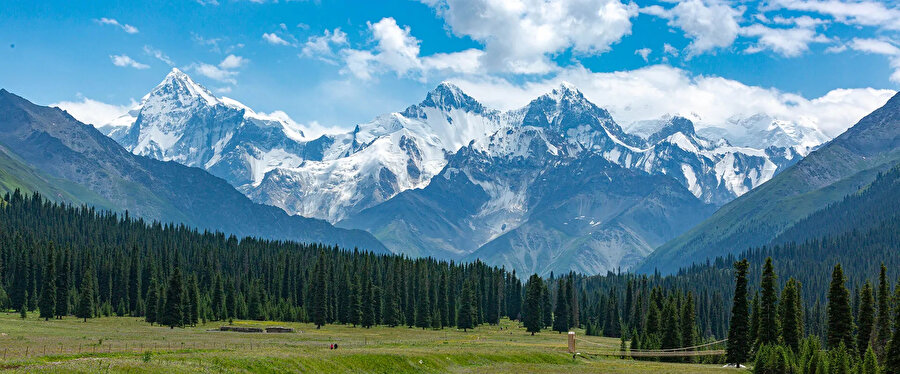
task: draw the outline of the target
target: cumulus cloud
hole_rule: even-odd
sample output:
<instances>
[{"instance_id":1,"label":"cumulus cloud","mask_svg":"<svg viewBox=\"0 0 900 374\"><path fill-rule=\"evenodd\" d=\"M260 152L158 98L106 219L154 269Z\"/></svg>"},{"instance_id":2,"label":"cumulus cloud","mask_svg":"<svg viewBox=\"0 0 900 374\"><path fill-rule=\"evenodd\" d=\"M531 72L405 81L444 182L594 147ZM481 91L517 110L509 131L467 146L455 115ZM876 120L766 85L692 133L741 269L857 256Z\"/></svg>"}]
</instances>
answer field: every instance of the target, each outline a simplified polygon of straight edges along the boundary
<instances>
[{"instance_id":1,"label":"cumulus cloud","mask_svg":"<svg viewBox=\"0 0 900 374\"><path fill-rule=\"evenodd\" d=\"M900 9L893 7L888 7L885 2L879 1L857 0L774 0L767 5L767 9L787 9L796 11L813 12L832 17L835 21L846 24L861 26L872 26L890 30L900 30Z\"/></svg>"},{"instance_id":2,"label":"cumulus cloud","mask_svg":"<svg viewBox=\"0 0 900 374\"><path fill-rule=\"evenodd\" d=\"M618 0L580 0L551 2L540 0L524 0L511 2L502 0L421 0L433 8L455 35L469 37L484 45L483 64L494 71L528 74L545 73L554 70L557 66L547 57L570 49L579 54L594 55L608 51L612 45L631 33L631 19L637 15L638 7L632 3L624 3Z\"/></svg>"},{"instance_id":3,"label":"cumulus cloud","mask_svg":"<svg viewBox=\"0 0 900 374\"><path fill-rule=\"evenodd\" d=\"M668 19L670 26L680 28L691 41L687 48L689 57L731 46L738 36L740 29L738 22L744 11L743 9L735 9L726 3L719 0L686 0L680 2L669 10L658 5L649 6L641 9L641 12Z\"/></svg>"},{"instance_id":4,"label":"cumulus cloud","mask_svg":"<svg viewBox=\"0 0 900 374\"><path fill-rule=\"evenodd\" d=\"M823 35L817 33L814 29L806 27L782 28L772 28L759 24L755 24L750 26L742 28L739 33L744 36L758 38L758 43L744 50L748 53L756 53L766 50L770 50L785 57L796 57L809 50L809 44L814 43L827 43L831 41Z\"/></svg>"},{"instance_id":5,"label":"cumulus cloud","mask_svg":"<svg viewBox=\"0 0 900 374\"><path fill-rule=\"evenodd\" d=\"M884 55L889 58L890 65L894 71L890 77L890 80L895 83L900 83L900 49L891 41L881 39L859 38L854 38L844 47L857 51L872 54Z\"/></svg>"},{"instance_id":6,"label":"cumulus cloud","mask_svg":"<svg viewBox=\"0 0 900 374\"><path fill-rule=\"evenodd\" d=\"M149 65L137 62L130 57L124 54L120 55L110 55L111 60L115 66L124 67L131 67L137 69L145 69L149 68Z\"/></svg>"},{"instance_id":7,"label":"cumulus cloud","mask_svg":"<svg viewBox=\"0 0 900 374\"><path fill-rule=\"evenodd\" d=\"M303 44L303 47L299 56L303 58L309 57L318 59L329 64L337 64L335 49L348 45L347 35L337 27L333 30L325 30L322 35L316 35L309 37L307 41Z\"/></svg>"},{"instance_id":8,"label":"cumulus cloud","mask_svg":"<svg viewBox=\"0 0 900 374\"><path fill-rule=\"evenodd\" d=\"M277 34L273 33L264 33L262 36L263 39L270 44L275 45L289 46L292 44L291 43L278 36Z\"/></svg>"},{"instance_id":9,"label":"cumulus cloud","mask_svg":"<svg viewBox=\"0 0 900 374\"><path fill-rule=\"evenodd\" d=\"M472 49L449 53L439 53L428 56L420 56L420 41L412 35L408 26L400 27L393 18L385 18L375 23L369 23L368 27L375 44L373 50L366 50L347 48L340 51L346 66L341 70L363 80L372 79L375 73L387 71L391 71L400 76L406 76L422 80L430 71L444 71L464 73L474 73L481 67L480 58L484 55L480 50Z\"/></svg>"},{"instance_id":10,"label":"cumulus cloud","mask_svg":"<svg viewBox=\"0 0 900 374\"><path fill-rule=\"evenodd\" d=\"M131 25L118 22L116 19L108 18L102 18L95 20L98 23L104 25L112 25L117 27L129 34L135 34L139 32L137 28Z\"/></svg>"},{"instance_id":11,"label":"cumulus cloud","mask_svg":"<svg viewBox=\"0 0 900 374\"><path fill-rule=\"evenodd\" d=\"M651 52L653 51L649 48L642 48L635 51L635 55L637 55L641 56L644 61L647 62L650 60L648 58Z\"/></svg>"},{"instance_id":12,"label":"cumulus cloud","mask_svg":"<svg viewBox=\"0 0 900 374\"><path fill-rule=\"evenodd\" d=\"M99 127L108 125L115 126L127 126L132 123L127 115L131 107L133 107L138 104L132 99L130 105L120 105L110 104L84 97L79 101L63 101L51 104L52 107L57 107L66 111L75 118L81 122Z\"/></svg>"},{"instance_id":13,"label":"cumulus cloud","mask_svg":"<svg viewBox=\"0 0 900 374\"><path fill-rule=\"evenodd\" d=\"M666 65L654 65L641 69L607 73L594 73L582 67L567 68L552 78L519 84L500 78L471 79L463 77L450 80L487 105L506 110L519 108L538 96L550 91L562 81L572 82L594 103L609 110L615 119L625 127L638 121L653 119L669 114L695 114L699 116L698 127L715 126L727 126L729 119L747 117L761 112L777 118L816 127L831 136L836 136L854 124L863 116L885 103L895 93L889 90L863 89L836 89L818 98L808 99L796 94L782 92L777 89L746 85L740 82L716 76L696 76L684 70Z\"/></svg>"},{"instance_id":14,"label":"cumulus cloud","mask_svg":"<svg viewBox=\"0 0 900 374\"><path fill-rule=\"evenodd\" d=\"M237 84L236 78L239 72L234 69L242 68L250 61L240 56L232 55L228 55L217 65L205 63L198 63L192 64L189 68L197 73L214 80L233 85ZM223 87L218 90L226 89L231 90Z\"/></svg>"}]
</instances>

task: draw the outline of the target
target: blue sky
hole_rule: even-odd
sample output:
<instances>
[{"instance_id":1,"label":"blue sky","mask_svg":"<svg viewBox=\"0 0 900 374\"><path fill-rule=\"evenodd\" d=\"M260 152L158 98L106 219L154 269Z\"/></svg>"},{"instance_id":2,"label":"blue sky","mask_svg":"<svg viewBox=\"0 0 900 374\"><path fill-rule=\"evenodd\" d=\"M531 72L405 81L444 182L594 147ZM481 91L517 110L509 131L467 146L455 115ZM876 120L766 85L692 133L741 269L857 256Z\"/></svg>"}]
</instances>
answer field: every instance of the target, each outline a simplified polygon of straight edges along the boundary
<instances>
[{"instance_id":1,"label":"blue sky","mask_svg":"<svg viewBox=\"0 0 900 374\"><path fill-rule=\"evenodd\" d=\"M449 79L486 104L503 109L518 107L563 80L571 82L624 123L675 112L689 112L712 124L759 111L797 121L810 121L833 135L884 101L900 84L900 8L889 2L837 0L777 0L761 2L717 0L659 1L582 0L564 1L529 0L239 1L235 0L167 1L5 1L0 16L0 86L42 104L58 103L84 120L96 122L122 111L156 85L172 67L179 67L218 95L230 96L261 112L284 111L296 122L310 126L345 128L419 101L438 82Z\"/></svg>"}]
</instances>

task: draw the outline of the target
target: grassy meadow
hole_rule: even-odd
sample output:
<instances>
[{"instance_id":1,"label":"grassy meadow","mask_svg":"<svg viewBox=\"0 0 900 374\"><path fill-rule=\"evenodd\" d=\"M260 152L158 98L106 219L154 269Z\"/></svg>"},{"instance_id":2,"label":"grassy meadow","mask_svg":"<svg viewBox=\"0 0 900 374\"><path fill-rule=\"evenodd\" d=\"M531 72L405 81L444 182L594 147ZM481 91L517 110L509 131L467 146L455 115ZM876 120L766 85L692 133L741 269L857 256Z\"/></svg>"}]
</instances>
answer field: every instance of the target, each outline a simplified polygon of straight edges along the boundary
<instances>
[{"instance_id":1,"label":"grassy meadow","mask_svg":"<svg viewBox=\"0 0 900 374\"><path fill-rule=\"evenodd\" d=\"M540 373L545 372L652 373L697 373L742 372L717 365L682 364L627 360L590 354L603 349L617 349L620 339L587 337L593 344L579 344L577 359L568 353L566 335L547 331L532 336L514 322L505 320L498 326L484 326L468 331L377 327L369 329L331 324L318 329L309 324L248 321L234 321L235 326L285 326L295 328L295 333L246 333L211 331L223 323L213 323L181 329L152 326L134 317L112 317L90 319L86 322L70 317L60 320L43 321L32 314L24 321L15 313L0 313L0 371L40 373L47 372L129 372L133 373L228 372L242 373L309 372L399 373L415 372ZM337 350L328 349L331 343L339 344Z\"/></svg>"}]
</instances>

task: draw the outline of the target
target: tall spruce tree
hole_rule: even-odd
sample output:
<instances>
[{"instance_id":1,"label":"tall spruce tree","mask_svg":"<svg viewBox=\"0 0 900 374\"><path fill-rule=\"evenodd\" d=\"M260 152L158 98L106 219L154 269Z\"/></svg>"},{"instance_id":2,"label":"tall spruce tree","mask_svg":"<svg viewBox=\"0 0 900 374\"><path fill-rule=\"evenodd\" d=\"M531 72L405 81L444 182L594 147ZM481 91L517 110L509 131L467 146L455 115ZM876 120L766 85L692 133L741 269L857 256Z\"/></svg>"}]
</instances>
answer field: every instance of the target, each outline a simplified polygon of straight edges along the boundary
<instances>
[{"instance_id":1,"label":"tall spruce tree","mask_svg":"<svg viewBox=\"0 0 900 374\"><path fill-rule=\"evenodd\" d=\"M526 331L531 333L533 335L541 330L542 319L541 310L543 282L537 274L533 274L528 280L526 287L526 295L524 303L524 311L523 320Z\"/></svg>"},{"instance_id":2,"label":"tall spruce tree","mask_svg":"<svg viewBox=\"0 0 900 374\"><path fill-rule=\"evenodd\" d=\"M845 285L846 280L841 265L837 264L834 268L828 295L827 318L827 340L828 347L833 348L838 347L842 341L848 350L853 351L855 344L852 333L853 329L853 318L851 309L849 292Z\"/></svg>"},{"instance_id":3,"label":"tall spruce tree","mask_svg":"<svg viewBox=\"0 0 900 374\"><path fill-rule=\"evenodd\" d=\"M449 326L449 303L448 280L448 276L447 271L442 271L438 291L438 303L440 311L441 321L441 326Z\"/></svg>"},{"instance_id":4,"label":"tall spruce tree","mask_svg":"<svg viewBox=\"0 0 900 374\"><path fill-rule=\"evenodd\" d=\"M874 303L875 303L872 286L867 280L860 292L860 303L857 320L858 320L857 333L857 345L859 357L864 357L866 351L870 346L874 324L875 314Z\"/></svg>"},{"instance_id":5,"label":"tall spruce tree","mask_svg":"<svg viewBox=\"0 0 900 374\"><path fill-rule=\"evenodd\" d=\"M86 269L81 284L81 290L80 290L78 303L76 311L76 317L81 318L86 322L88 318L93 318L94 304L93 283L92 276L93 272L89 269Z\"/></svg>"},{"instance_id":6,"label":"tall spruce tree","mask_svg":"<svg viewBox=\"0 0 900 374\"><path fill-rule=\"evenodd\" d=\"M198 282L196 275L193 275L188 289L188 301L189 321L191 325L195 325L199 322L200 310L200 294Z\"/></svg>"},{"instance_id":7,"label":"tall spruce tree","mask_svg":"<svg viewBox=\"0 0 900 374\"><path fill-rule=\"evenodd\" d=\"M416 313L415 318L415 326L424 329L431 326L431 316L432 312L429 295L429 280L424 266L422 266L419 271L418 288L418 293L415 308Z\"/></svg>"},{"instance_id":8,"label":"tall spruce tree","mask_svg":"<svg viewBox=\"0 0 900 374\"><path fill-rule=\"evenodd\" d=\"M542 281L541 302L541 324L543 328L548 328L552 326L553 320L553 314L550 291L547 282Z\"/></svg>"},{"instance_id":9,"label":"tall spruce tree","mask_svg":"<svg viewBox=\"0 0 900 374\"><path fill-rule=\"evenodd\" d=\"M70 311L69 306L70 276L70 269L68 251L67 251L60 256L59 257L59 263L56 281L56 317L60 319L64 316L68 315Z\"/></svg>"},{"instance_id":10,"label":"tall spruce tree","mask_svg":"<svg viewBox=\"0 0 900 374\"><path fill-rule=\"evenodd\" d=\"M668 349L679 348L682 341L680 329L680 324L681 320L677 304L674 298L670 297L664 308L663 315L663 319L664 323L662 341L662 349ZM679 361L676 359L663 357L663 361Z\"/></svg>"},{"instance_id":11,"label":"tall spruce tree","mask_svg":"<svg viewBox=\"0 0 900 374\"><path fill-rule=\"evenodd\" d=\"M473 311L474 296L472 290L472 281L465 281L461 290L458 304L459 306L457 316L457 328L463 329L465 333L469 329L474 328L474 309Z\"/></svg>"},{"instance_id":12,"label":"tall spruce tree","mask_svg":"<svg viewBox=\"0 0 900 374\"><path fill-rule=\"evenodd\" d=\"M569 321L568 319L571 309L568 305L568 301L569 299L566 291L568 290L567 281L565 278L560 278L558 282L557 297L556 305L554 314L553 331L562 332L567 332L569 329Z\"/></svg>"},{"instance_id":13,"label":"tall spruce tree","mask_svg":"<svg viewBox=\"0 0 900 374\"><path fill-rule=\"evenodd\" d=\"M873 348L880 362L884 362L885 355L889 340L890 342L892 331L891 326L892 312L892 297L890 288L890 284L887 278L887 269L884 263L881 263L877 296L877 300L878 306L874 332L874 337Z\"/></svg>"},{"instance_id":14,"label":"tall spruce tree","mask_svg":"<svg viewBox=\"0 0 900 374\"><path fill-rule=\"evenodd\" d=\"M695 311L696 307L694 297L692 292L688 292L687 296L682 306L681 317L681 337L682 335L681 347L687 347L694 346L698 338L695 332L696 315Z\"/></svg>"},{"instance_id":15,"label":"tall spruce tree","mask_svg":"<svg viewBox=\"0 0 900 374\"><path fill-rule=\"evenodd\" d=\"M171 328L183 326L184 320L184 300L185 292L183 284L183 278L179 267L175 266L169 278L166 290L165 301L162 313L159 317L160 324L167 326Z\"/></svg>"},{"instance_id":16,"label":"tall spruce tree","mask_svg":"<svg viewBox=\"0 0 900 374\"><path fill-rule=\"evenodd\" d=\"M146 309L145 314L145 321L151 324L158 322L158 316L157 312L159 300L159 286L157 282L155 277L151 277L147 292Z\"/></svg>"},{"instance_id":17,"label":"tall spruce tree","mask_svg":"<svg viewBox=\"0 0 900 374\"><path fill-rule=\"evenodd\" d=\"M775 273L772 258L768 257L763 268L761 287L761 293L760 310L758 330L758 345L770 345L777 344L779 336L778 305L777 277Z\"/></svg>"},{"instance_id":18,"label":"tall spruce tree","mask_svg":"<svg viewBox=\"0 0 900 374\"><path fill-rule=\"evenodd\" d=\"M884 368L884 374L900 374L900 307L896 307L894 313L894 324L895 328L893 332L891 340L889 341L884 360L885 361ZM898 292L900 292L900 286L898 286Z\"/></svg>"},{"instance_id":19,"label":"tall spruce tree","mask_svg":"<svg viewBox=\"0 0 900 374\"><path fill-rule=\"evenodd\" d=\"M747 273L749 266L749 262L745 259L734 263L735 273L735 289L726 352L726 361L732 364L739 365L747 362L752 344L749 335L749 315L747 295Z\"/></svg>"},{"instance_id":20,"label":"tall spruce tree","mask_svg":"<svg viewBox=\"0 0 900 374\"><path fill-rule=\"evenodd\" d=\"M326 324L327 312L327 297L328 293L327 282L328 276L324 250L320 250L318 256L314 272L314 280L312 292L313 293L312 306L312 319L317 329Z\"/></svg>"},{"instance_id":21,"label":"tall spruce tree","mask_svg":"<svg viewBox=\"0 0 900 374\"><path fill-rule=\"evenodd\" d=\"M800 297L800 284L793 278L789 278L782 293L780 308L780 320L782 341L787 346L791 348L793 352L799 353L800 341L803 335L803 319L801 302Z\"/></svg>"},{"instance_id":22,"label":"tall spruce tree","mask_svg":"<svg viewBox=\"0 0 900 374\"><path fill-rule=\"evenodd\" d=\"M56 276L54 250L52 242L48 249L48 257L43 276L43 284L41 289L41 293L39 305L40 312L39 317L48 320L54 318L56 310L56 283L55 278Z\"/></svg>"}]
</instances>

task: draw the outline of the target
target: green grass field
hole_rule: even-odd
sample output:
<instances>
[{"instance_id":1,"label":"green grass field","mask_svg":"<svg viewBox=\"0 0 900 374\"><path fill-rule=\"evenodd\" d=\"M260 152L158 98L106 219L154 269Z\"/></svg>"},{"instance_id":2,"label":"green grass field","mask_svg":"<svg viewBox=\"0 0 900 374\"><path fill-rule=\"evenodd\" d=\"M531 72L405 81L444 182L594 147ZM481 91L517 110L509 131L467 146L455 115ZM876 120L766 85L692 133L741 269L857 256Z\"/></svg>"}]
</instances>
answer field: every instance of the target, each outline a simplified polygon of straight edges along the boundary
<instances>
[{"instance_id":1,"label":"green grass field","mask_svg":"<svg viewBox=\"0 0 900 374\"><path fill-rule=\"evenodd\" d=\"M587 372L618 373L648 372L659 373L690 373L743 372L714 365L659 363L597 356L590 354L606 347L616 349L620 343L619 339L589 337L590 341L601 345L583 344L578 349L582 354L575 360L567 351L566 335L546 331L532 337L513 321L503 321L500 326L484 326L466 332L447 329L441 330L378 327L369 329L330 325L318 330L311 324L235 321L235 325L258 326L275 325L293 327L296 333L245 333L210 331L219 327L220 322L184 329L172 329L149 325L136 318L114 317L91 319L86 322L71 317L61 320L42 321L33 315L23 321L15 314L0 313L0 370L19 372L168 372L319 372L390 373L413 372L476 372L480 373ZM329 350L330 343L338 343L339 349Z\"/></svg>"}]
</instances>

